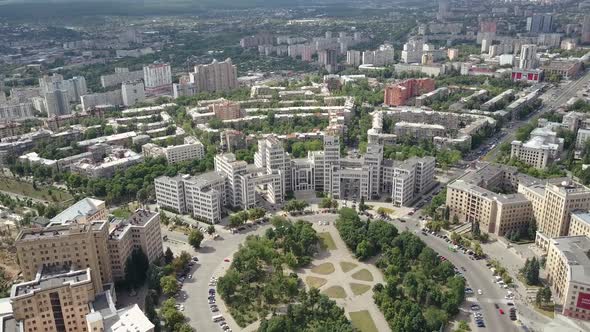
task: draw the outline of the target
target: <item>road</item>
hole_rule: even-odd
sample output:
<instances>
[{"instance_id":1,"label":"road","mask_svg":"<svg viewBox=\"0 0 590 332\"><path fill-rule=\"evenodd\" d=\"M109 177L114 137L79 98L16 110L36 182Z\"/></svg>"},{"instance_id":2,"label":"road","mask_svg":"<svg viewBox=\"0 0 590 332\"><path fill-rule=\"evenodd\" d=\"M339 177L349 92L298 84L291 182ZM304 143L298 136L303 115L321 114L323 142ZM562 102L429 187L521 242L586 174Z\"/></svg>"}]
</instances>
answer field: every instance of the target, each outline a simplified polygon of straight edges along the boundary
<instances>
[{"instance_id":1,"label":"road","mask_svg":"<svg viewBox=\"0 0 590 332\"><path fill-rule=\"evenodd\" d=\"M407 218L408 222L398 225L407 227L411 231L418 235L428 246L446 258L458 268L462 267L466 269L464 273L468 286L474 290L475 294L467 295L465 308L469 308L471 304L476 304L480 305L486 327L484 331L501 331L506 332L519 330L515 323L511 321L508 315L509 308L506 304L507 300L504 298L508 291L500 288L493 280L492 272L485 265L485 260L471 260L468 255L457 252L453 252L448 249L448 243L442 239L430 234L424 235L419 231L420 227L420 221L418 216L414 215L413 217ZM494 304L498 304L506 313L502 316L497 309L495 309ZM470 315L470 321L473 331L480 330L474 325L473 317L474 316ZM477 295L477 289L482 289L483 295Z\"/></svg>"},{"instance_id":2,"label":"road","mask_svg":"<svg viewBox=\"0 0 590 332\"><path fill-rule=\"evenodd\" d=\"M527 119L512 121L512 125L509 129L508 133L499 141L496 147L488 152L485 157L485 161L495 161L498 157L500 144L509 143L515 139L515 134L519 128L539 118L542 114L566 104L569 99L575 96L577 91L579 91L586 84L590 81L590 71L586 71L586 73L578 79L569 83L564 87L558 87L549 89L542 97L544 104L540 110ZM557 94L557 97L552 96Z\"/></svg>"}]
</instances>

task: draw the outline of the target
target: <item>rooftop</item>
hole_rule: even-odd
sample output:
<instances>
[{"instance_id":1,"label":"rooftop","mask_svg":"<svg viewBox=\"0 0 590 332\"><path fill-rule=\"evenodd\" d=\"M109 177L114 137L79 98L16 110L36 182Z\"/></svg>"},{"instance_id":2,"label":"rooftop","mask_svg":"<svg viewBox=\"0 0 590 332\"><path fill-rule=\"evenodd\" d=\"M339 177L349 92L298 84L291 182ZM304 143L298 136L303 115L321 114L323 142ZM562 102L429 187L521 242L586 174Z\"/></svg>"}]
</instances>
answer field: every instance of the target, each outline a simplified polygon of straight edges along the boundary
<instances>
[{"instance_id":1,"label":"rooftop","mask_svg":"<svg viewBox=\"0 0 590 332\"><path fill-rule=\"evenodd\" d=\"M572 281L590 284L590 259L587 254L590 250L590 239L586 236L568 236L564 237L553 238L553 244L566 259L569 266L570 280Z\"/></svg>"},{"instance_id":2,"label":"rooftop","mask_svg":"<svg viewBox=\"0 0 590 332\"><path fill-rule=\"evenodd\" d=\"M132 227L143 227L150 221L158 215L158 213L142 209L137 209L127 220L121 219L111 221L111 228L109 238L116 240L121 239L128 230Z\"/></svg>"},{"instance_id":3,"label":"rooftop","mask_svg":"<svg viewBox=\"0 0 590 332\"><path fill-rule=\"evenodd\" d=\"M105 208L105 202L97 199L86 197L68 208L57 215L53 218L51 220L52 223L59 223L63 224L68 222L92 215L99 211L101 209Z\"/></svg>"},{"instance_id":4,"label":"rooftop","mask_svg":"<svg viewBox=\"0 0 590 332\"><path fill-rule=\"evenodd\" d=\"M71 285L84 282L91 282L90 270L89 268L82 270L70 271L68 266L64 266L54 271L42 271L42 273L38 274L36 279L31 281L18 284L12 286L11 294L11 298L29 294L39 291L46 290L66 285Z\"/></svg>"}]
</instances>

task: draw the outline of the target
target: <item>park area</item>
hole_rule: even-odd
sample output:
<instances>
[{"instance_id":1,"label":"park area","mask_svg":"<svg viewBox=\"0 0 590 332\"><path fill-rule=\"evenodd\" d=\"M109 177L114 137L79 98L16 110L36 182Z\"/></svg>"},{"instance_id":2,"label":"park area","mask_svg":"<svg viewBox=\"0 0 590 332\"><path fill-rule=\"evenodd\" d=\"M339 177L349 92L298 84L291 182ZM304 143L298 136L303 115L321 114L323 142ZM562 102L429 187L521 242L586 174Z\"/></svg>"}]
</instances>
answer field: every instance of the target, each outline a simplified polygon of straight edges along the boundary
<instances>
[{"instance_id":1,"label":"park area","mask_svg":"<svg viewBox=\"0 0 590 332\"><path fill-rule=\"evenodd\" d=\"M379 283L384 283L381 273L373 264L358 261L348 249L331 222L326 225L313 224L314 228L318 233L321 243L321 249L309 266L302 267L296 271L308 288L316 288L333 300L344 309L347 315L356 329L362 332L388 331L389 328L385 319L373 301L373 286Z\"/></svg>"}]
</instances>

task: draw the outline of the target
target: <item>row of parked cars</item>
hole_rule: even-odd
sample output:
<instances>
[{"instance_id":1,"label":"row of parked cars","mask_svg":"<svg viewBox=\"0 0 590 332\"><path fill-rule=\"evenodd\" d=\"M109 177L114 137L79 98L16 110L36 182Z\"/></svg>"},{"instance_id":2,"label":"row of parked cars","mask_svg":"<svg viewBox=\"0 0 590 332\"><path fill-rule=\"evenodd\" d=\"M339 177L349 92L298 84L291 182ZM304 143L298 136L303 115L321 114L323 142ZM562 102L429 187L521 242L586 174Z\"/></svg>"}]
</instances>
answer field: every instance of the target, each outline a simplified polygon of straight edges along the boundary
<instances>
[{"instance_id":1,"label":"row of parked cars","mask_svg":"<svg viewBox=\"0 0 590 332\"><path fill-rule=\"evenodd\" d=\"M216 292L215 287L217 283L217 278L214 276L212 276L209 283L210 287L208 291L208 301L212 314L214 314L212 317L212 321L219 324L220 327L223 331L230 332L232 331L225 320L222 314L216 314L220 311L216 303Z\"/></svg>"}]
</instances>

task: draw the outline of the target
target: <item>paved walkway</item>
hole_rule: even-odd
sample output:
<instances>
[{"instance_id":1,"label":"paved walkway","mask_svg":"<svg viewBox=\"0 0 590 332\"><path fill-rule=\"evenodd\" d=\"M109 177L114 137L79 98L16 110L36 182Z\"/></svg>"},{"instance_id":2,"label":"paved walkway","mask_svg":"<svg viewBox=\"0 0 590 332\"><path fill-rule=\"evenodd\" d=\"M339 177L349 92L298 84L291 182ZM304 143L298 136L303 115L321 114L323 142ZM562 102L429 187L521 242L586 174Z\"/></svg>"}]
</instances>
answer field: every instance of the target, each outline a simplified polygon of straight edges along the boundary
<instances>
[{"instance_id":1,"label":"paved walkway","mask_svg":"<svg viewBox=\"0 0 590 332\"><path fill-rule=\"evenodd\" d=\"M372 289L375 284L384 282L382 273L375 265L362 262L360 262L353 257L340 236L333 223L336 218L336 215L325 215L320 219L331 222L326 226L319 226L317 222L314 222L313 227L319 233L328 232L334 241L336 249L323 251L314 260L311 266L296 271L304 282L307 276L325 279L326 283L319 288L323 293L332 286L340 286L346 294L344 298L332 298L338 305L344 309L348 317L350 312L366 310L370 313L372 319L378 331L391 331L384 316L374 302ZM325 263L331 263L334 267L334 272L327 274L316 273L312 271L313 268ZM368 270L372 276L373 281L367 281L356 279L352 275L363 270ZM351 283L369 286L367 291L359 295L355 295L351 287ZM341 262L353 263L357 266L346 272L342 270ZM309 217L301 219L311 219Z\"/></svg>"}]
</instances>

